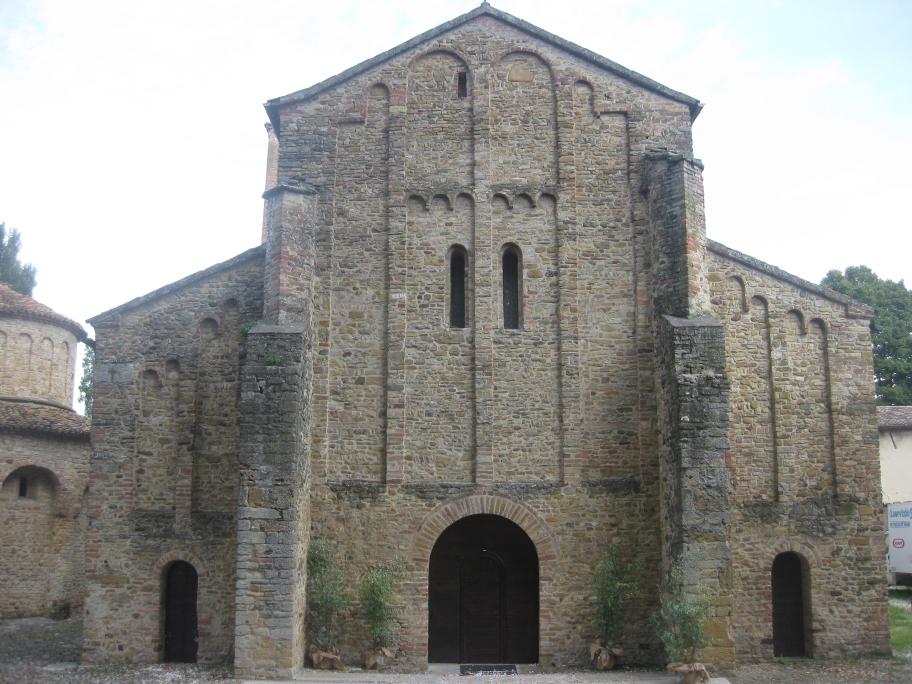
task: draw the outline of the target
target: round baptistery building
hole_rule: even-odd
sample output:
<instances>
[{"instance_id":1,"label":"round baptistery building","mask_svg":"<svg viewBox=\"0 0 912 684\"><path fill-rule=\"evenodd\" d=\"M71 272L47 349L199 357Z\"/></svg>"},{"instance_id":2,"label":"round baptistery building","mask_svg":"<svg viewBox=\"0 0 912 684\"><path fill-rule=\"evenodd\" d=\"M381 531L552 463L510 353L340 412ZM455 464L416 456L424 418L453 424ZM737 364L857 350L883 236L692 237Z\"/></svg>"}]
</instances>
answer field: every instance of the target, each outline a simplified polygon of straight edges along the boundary
<instances>
[{"instance_id":1,"label":"round baptistery building","mask_svg":"<svg viewBox=\"0 0 912 684\"><path fill-rule=\"evenodd\" d=\"M89 421L72 409L77 344L89 340L83 327L35 300L0 283L0 484L0 549L0 576L4 576L4 591L0 593L0 618L50 615L63 618L84 601L82 497L87 481L89 450Z\"/></svg>"}]
</instances>

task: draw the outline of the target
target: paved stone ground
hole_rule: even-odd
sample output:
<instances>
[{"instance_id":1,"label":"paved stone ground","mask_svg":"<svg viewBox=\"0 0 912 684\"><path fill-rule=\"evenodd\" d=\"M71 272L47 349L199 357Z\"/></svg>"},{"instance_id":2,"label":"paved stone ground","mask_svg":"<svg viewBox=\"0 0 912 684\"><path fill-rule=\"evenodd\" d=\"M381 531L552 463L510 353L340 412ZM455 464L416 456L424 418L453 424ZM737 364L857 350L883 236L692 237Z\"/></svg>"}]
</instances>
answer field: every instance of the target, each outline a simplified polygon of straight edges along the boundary
<instances>
[{"instance_id":1,"label":"paved stone ground","mask_svg":"<svg viewBox=\"0 0 912 684\"><path fill-rule=\"evenodd\" d=\"M194 665L162 664L150 666L111 666L84 668L77 665L82 629L80 617L63 621L35 618L0 620L0 684L242 684L225 669L202 669ZM739 667L735 671L718 673L712 684L780 684L784 682L800 682L804 684L866 684L870 682L905 684L912 682L912 653L892 658L870 659L842 662L822 662L805 659L784 660L780 662ZM306 684L468 684L477 683L543 684L673 684L675 678L663 672L631 671L606 674L590 672L572 672L510 676L481 676L460 678L444 669L418 675L390 675L364 672L340 673L305 672L294 681Z\"/></svg>"}]
</instances>

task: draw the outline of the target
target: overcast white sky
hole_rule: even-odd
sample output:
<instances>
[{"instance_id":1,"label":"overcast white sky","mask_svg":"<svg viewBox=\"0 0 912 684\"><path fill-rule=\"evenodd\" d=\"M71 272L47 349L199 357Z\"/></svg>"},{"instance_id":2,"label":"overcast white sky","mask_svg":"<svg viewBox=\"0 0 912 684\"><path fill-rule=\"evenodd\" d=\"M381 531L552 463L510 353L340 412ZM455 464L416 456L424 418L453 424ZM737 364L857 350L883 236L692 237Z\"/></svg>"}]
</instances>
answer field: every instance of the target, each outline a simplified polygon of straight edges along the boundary
<instances>
[{"instance_id":1,"label":"overcast white sky","mask_svg":"<svg viewBox=\"0 0 912 684\"><path fill-rule=\"evenodd\" d=\"M35 298L79 321L247 249L259 242L265 161L264 100L304 88L477 6L473 0L410 0L309 2L305 0L0 0L0 219L23 233L23 256L39 269ZM912 1L732 0L615 0L501 0L493 5L705 102L695 126L695 153L704 160L708 236L815 282L830 269L865 263L883 277L912 283L912 227L908 168L912 154Z\"/></svg>"}]
</instances>

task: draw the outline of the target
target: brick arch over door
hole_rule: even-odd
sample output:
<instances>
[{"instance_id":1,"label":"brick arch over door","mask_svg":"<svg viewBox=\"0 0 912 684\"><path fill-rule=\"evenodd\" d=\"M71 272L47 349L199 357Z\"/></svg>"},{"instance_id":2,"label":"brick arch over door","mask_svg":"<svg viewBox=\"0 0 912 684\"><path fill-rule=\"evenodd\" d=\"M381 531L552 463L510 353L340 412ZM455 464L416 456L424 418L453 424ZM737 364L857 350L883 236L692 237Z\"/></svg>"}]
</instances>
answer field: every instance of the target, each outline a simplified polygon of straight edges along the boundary
<instances>
[{"instance_id":1,"label":"brick arch over door","mask_svg":"<svg viewBox=\"0 0 912 684\"><path fill-rule=\"evenodd\" d=\"M431 551L442 532L455 522L469 516L483 514L495 515L508 519L520 527L534 544L539 559L539 662L547 664L555 651L554 642L560 634L552 620L559 608L555 583L559 547L555 536L546 523L533 511L523 504L503 497L492 495L473 495L445 503L428 513L419 525L407 563L408 584L417 595L419 605L428 606L428 574ZM428 616L426 610L418 612L402 646L411 658L427 664L428 650Z\"/></svg>"}]
</instances>

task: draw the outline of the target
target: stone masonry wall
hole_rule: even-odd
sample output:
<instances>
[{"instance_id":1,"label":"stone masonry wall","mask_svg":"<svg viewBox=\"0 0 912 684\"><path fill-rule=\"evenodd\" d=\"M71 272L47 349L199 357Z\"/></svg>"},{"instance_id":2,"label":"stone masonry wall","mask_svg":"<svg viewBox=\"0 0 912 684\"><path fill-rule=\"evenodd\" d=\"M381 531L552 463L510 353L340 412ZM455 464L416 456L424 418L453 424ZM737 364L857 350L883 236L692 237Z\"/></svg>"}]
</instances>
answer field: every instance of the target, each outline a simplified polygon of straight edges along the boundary
<instances>
[{"instance_id":1,"label":"stone masonry wall","mask_svg":"<svg viewBox=\"0 0 912 684\"><path fill-rule=\"evenodd\" d=\"M278 326L261 323L250 331L241 376L240 401L240 482L237 542L237 609L235 635L235 667L237 676L289 677L304 664L304 611L303 598L309 518L309 462L306 439L310 381L310 336L304 327Z\"/></svg>"},{"instance_id":2,"label":"stone masonry wall","mask_svg":"<svg viewBox=\"0 0 912 684\"><path fill-rule=\"evenodd\" d=\"M71 608L78 609L83 605L85 586L83 568L83 515L81 496L86 484L90 447L86 438L57 439L49 436L29 436L17 434L0 434L0 508L3 512L3 523L0 527L0 574L4 579L4 589L0 594L0 617L63 615ZM26 476L28 483L28 496L19 497L19 476Z\"/></svg>"},{"instance_id":3,"label":"stone masonry wall","mask_svg":"<svg viewBox=\"0 0 912 684\"><path fill-rule=\"evenodd\" d=\"M732 597L731 592L732 556L728 541L730 518L729 502L731 483L727 469L729 406L729 381L725 373L725 351L723 330L719 322L709 318L683 319L665 315L657 327L660 381L657 386L660 407L663 557L667 582L670 578L668 571L673 563L680 563L685 590L697 600L709 597L712 607L705 629L711 643L701 651L700 659L717 664L731 663L735 660L731 632Z\"/></svg>"},{"instance_id":4,"label":"stone masonry wall","mask_svg":"<svg viewBox=\"0 0 912 684\"><path fill-rule=\"evenodd\" d=\"M655 519L645 513L644 498L635 477L598 483L573 489L545 483L498 483L490 486L450 483L404 484L399 487L338 482L315 486L312 492L313 535L331 540L343 571L346 588L353 593L369 565L399 558L407 568L397 588L401 643L400 666L422 670L427 661L428 619L428 564L431 548L444 528L461 517L477 513L492 513L513 519L533 540L540 561L540 631L539 662L546 668L581 666L586 662L588 644L593 640L591 582L593 563L610 543L617 543L624 556L642 558L643 599L633 606L622 640L630 663L659 663L659 649L647 615L654 610L658 577ZM356 604L347 611L340 626L340 651L346 663L358 666L369 642L363 618Z\"/></svg>"},{"instance_id":5,"label":"stone masonry wall","mask_svg":"<svg viewBox=\"0 0 912 684\"><path fill-rule=\"evenodd\" d=\"M515 403L501 401L517 378L511 373L495 374L502 353L536 369L527 379L539 394L559 385L559 416L521 418L524 440L531 429L548 443L569 445L565 453L541 446L552 474L566 470L569 479L598 479L608 472L640 470L654 426L625 395L651 383L647 366L637 373L637 334L650 335L648 318L635 319L635 302L643 278L631 253L630 186L638 183L639 165L634 159L650 140L688 149L690 114L686 107L637 88L486 16L304 103L290 105L280 112L279 182L306 181L320 193L317 224L318 348L329 350L314 359L314 473L335 472L330 478L397 481L405 468L455 470L445 478L494 477L494 448L505 448L495 437L498 427L512 429ZM496 228L496 204L505 200L514 218L530 205L543 212L550 195L554 200L553 238L539 231L532 242L519 245L530 266L524 273L525 301L545 305L535 327L518 334L500 330L500 253L511 227ZM487 139L513 120L541 122L543 138L517 139L514 155L534 155L537 171L519 184L514 176L498 177ZM445 322L448 249L469 239L470 329L447 332ZM467 435L464 413L442 447L458 460L438 456L442 433L430 430L424 446L405 443L424 434L435 416L421 417L432 394L446 417L461 396L473 397L475 418ZM409 202L434 214L434 202L446 209L435 233L409 218ZM372 116L383 116L389 99L387 148L377 142ZM462 67L468 70L468 93L460 103L455 76ZM385 179L388 185L354 203L348 196ZM442 373L424 365L422 348L433 350L435 364L450 364ZM604 164L613 169L609 180L587 175ZM586 449L571 445L584 434L578 429L586 411ZM575 121L586 122L587 133L574 145ZM454 169L446 187L432 169ZM510 55L503 68L492 66L492 55ZM465 203L472 203L471 221L458 216ZM594 303L581 315L578 303L583 295ZM613 300L615 311L602 312L597 303ZM580 326L587 326L586 348L580 349ZM554 163L560 150L564 150L561 174ZM586 398L610 396L609 402L582 401ZM543 478L538 468L520 477ZM617 194L595 195L603 187L611 187ZM576 281L585 273L586 295ZM619 444L597 438L608 432ZM579 365L584 350L588 359L585 371ZM540 372L554 384L541 386ZM607 241L605 230L621 239ZM524 128L512 123L514 136ZM470 133L471 145L459 141ZM384 377L375 385L379 366ZM588 88L592 97L576 95Z\"/></svg>"},{"instance_id":6,"label":"stone masonry wall","mask_svg":"<svg viewBox=\"0 0 912 684\"><path fill-rule=\"evenodd\" d=\"M737 656L741 661L772 657L771 568L777 553L795 551L805 560L808 586L809 652L816 657L840 657L889 652L884 573L884 533L880 499L876 417L871 382L870 316L836 294L782 275L769 266L716 244L710 248L709 267L714 312L726 328L726 370L731 378L732 416L729 429L731 448L728 464L733 482L731 540L733 558L734 630Z\"/></svg>"},{"instance_id":7,"label":"stone masonry wall","mask_svg":"<svg viewBox=\"0 0 912 684\"><path fill-rule=\"evenodd\" d=\"M642 298L648 284L649 217L638 191L646 148L654 144L691 153L689 107L645 90L490 16L481 16L310 99L279 108L274 122L280 142L278 184L305 184L315 191L314 353L312 427L312 534L332 540L341 559L350 592L367 566L399 556L410 565L402 586L403 651L407 661L420 668L427 658L427 558L412 554L412 542L434 512L474 497L500 497L536 516L560 544L561 553L553 558L541 548L541 662L550 665L581 664L592 635L589 590L593 561L612 540L642 562L644 595L656 596L660 547L651 319ZM520 330L504 330L501 261L506 247L517 247L522 259ZM455 247L467 252L467 323L464 329L449 327L449 259ZM655 662L660 654L646 619L654 604L646 599L636 608L626 640L632 661ZM342 656L356 663L364 647L363 627L355 608L344 622ZM459 73L466 73L466 96L458 94Z\"/></svg>"},{"instance_id":8,"label":"stone masonry wall","mask_svg":"<svg viewBox=\"0 0 912 684\"><path fill-rule=\"evenodd\" d=\"M234 631L236 518L238 494L238 374L246 327L262 317L263 250L253 250L231 261L92 320L97 336L93 447L86 507L88 526L85 554L88 589L85 620L85 659L89 661L119 660L154 662L162 659L163 575L170 563L181 560L191 563L198 573L199 659L204 662L224 661L232 650Z\"/></svg>"}]
</instances>

